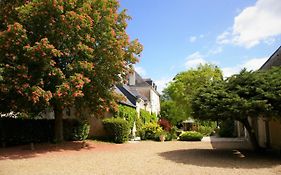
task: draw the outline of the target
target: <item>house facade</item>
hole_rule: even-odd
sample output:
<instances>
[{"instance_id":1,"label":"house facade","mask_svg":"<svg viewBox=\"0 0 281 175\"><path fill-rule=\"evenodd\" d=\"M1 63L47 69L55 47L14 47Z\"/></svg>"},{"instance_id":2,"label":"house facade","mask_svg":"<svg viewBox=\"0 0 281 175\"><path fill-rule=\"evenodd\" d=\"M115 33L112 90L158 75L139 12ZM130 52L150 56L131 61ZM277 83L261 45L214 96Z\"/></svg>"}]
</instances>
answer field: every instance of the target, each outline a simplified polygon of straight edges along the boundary
<instances>
[{"instance_id":1,"label":"house facade","mask_svg":"<svg viewBox=\"0 0 281 175\"><path fill-rule=\"evenodd\" d=\"M279 119L271 119L260 117L256 119L250 119L251 122L253 127L256 132L256 133L260 147L269 148L277 149L281 150L281 136L280 138L281 130L281 120ZM281 66L281 45L271 56L261 67L260 70L268 70L275 66Z\"/></svg>"},{"instance_id":2,"label":"house facade","mask_svg":"<svg viewBox=\"0 0 281 175\"><path fill-rule=\"evenodd\" d=\"M150 79L144 79L135 71L129 75L127 85L123 85L127 87L128 87L129 90L138 97L143 100L144 104L141 105L143 106L139 106L139 109L143 109L151 113L153 113L157 115L160 113L160 94L158 93L156 84Z\"/></svg>"},{"instance_id":3,"label":"house facade","mask_svg":"<svg viewBox=\"0 0 281 175\"><path fill-rule=\"evenodd\" d=\"M127 84L117 85L115 87L115 93L116 93L124 97L123 100L119 102L120 104L133 108L137 111L138 117L140 114L140 110L142 109L149 112L149 113L153 113L157 115L160 113L160 95L157 91L157 88L154 82L150 79L143 79L136 71L132 71L134 72L128 75L128 77ZM92 136L102 136L106 135L106 133L103 128L102 121L100 118L94 117L89 118L89 120L91 126L89 135ZM107 117L112 117L112 113L109 113L104 116ZM133 129L132 134L134 135L136 129Z\"/></svg>"},{"instance_id":4,"label":"house facade","mask_svg":"<svg viewBox=\"0 0 281 175\"><path fill-rule=\"evenodd\" d=\"M128 76L127 84L119 85L114 86L114 92L124 97L122 101L118 102L121 104L132 108L136 110L139 116L141 109L148 111L150 113L155 113L157 116L160 112L160 95L157 91L157 88L154 82L150 79L144 79L135 71ZM97 116L88 116L91 114L85 109L82 110L84 118L87 118L90 124L90 130L89 137L96 136L102 136L107 135L103 127L102 120L104 118L113 117L113 114L109 112L105 113L102 118ZM75 108L70 108L63 111L63 118L75 118L76 114ZM54 119L54 113L52 109L47 109L39 115L41 118Z\"/></svg>"}]
</instances>

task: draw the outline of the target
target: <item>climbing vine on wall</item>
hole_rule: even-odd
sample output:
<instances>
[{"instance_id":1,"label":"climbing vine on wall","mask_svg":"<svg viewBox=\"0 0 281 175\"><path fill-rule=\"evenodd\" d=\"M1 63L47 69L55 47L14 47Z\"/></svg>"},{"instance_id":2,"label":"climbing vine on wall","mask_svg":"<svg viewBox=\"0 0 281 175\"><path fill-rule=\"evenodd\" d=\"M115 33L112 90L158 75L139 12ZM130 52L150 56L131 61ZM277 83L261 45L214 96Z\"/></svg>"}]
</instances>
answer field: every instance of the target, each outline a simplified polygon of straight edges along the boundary
<instances>
[{"instance_id":1,"label":"climbing vine on wall","mask_svg":"<svg viewBox=\"0 0 281 175\"><path fill-rule=\"evenodd\" d=\"M123 118L127 121L128 121L129 124L131 129L132 129L137 118L137 111L133 108L127 106L121 105L119 105L117 113L116 112L115 117L118 117Z\"/></svg>"}]
</instances>

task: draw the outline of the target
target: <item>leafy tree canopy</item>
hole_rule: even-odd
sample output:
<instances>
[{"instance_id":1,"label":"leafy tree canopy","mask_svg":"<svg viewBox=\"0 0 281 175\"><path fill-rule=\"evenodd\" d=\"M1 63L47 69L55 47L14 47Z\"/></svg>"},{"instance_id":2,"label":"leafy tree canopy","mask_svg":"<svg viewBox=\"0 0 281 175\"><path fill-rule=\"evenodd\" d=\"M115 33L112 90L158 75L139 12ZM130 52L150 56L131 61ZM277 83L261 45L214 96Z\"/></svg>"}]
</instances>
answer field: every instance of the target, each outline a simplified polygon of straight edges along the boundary
<instances>
[{"instance_id":1,"label":"leafy tree canopy","mask_svg":"<svg viewBox=\"0 0 281 175\"><path fill-rule=\"evenodd\" d=\"M16 112L37 113L49 106L54 109L56 118L61 117L63 109L70 106L76 106L77 109L86 108L90 109L95 114L100 114L114 104L112 102L115 96L112 90L113 85L122 81L128 72L131 65L137 61L138 57L142 50L142 47L137 40L131 41L126 32L127 20L131 18L127 15L125 10L119 12L119 2L115 0L37 0L22 1L16 0L10 1L2 0L0 3L1 7L0 14L0 68L1 72L0 93L1 112L15 111Z\"/></svg>"},{"instance_id":2,"label":"leafy tree canopy","mask_svg":"<svg viewBox=\"0 0 281 175\"><path fill-rule=\"evenodd\" d=\"M174 124L184 120L192 116L191 113L192 112L191 103L193 97L197 92L200 87L209 85L214 81L218 81L222 80L222 74L221 70L217 67L209 64L199 65L197 68L182 72L176 75L172 82L168 86L164 91L162 98L161 107L161 116L170 120Z\"/></svg>"},{"instance_id":3,"label":"leafy tree canopy","mask_svg":"<svg viewBox=\"0 0 281 175\"><path fill-rule=\"evenodd\" d=\"M261 116L269 118L274 117L280 117L281 112L280 108L281 96L281 76L280 78L281 68L274 68L268 71L249 72L243 69L240 73L229 78L224 81L219 81L203 87L199 90L192 100L193 116L200 119L225 120L230 118L242 122L248 131L252 142L255 148L259 148L257 141L256 136L249 122L249 117L256 118Z\"/></svg>"}]
</instances>

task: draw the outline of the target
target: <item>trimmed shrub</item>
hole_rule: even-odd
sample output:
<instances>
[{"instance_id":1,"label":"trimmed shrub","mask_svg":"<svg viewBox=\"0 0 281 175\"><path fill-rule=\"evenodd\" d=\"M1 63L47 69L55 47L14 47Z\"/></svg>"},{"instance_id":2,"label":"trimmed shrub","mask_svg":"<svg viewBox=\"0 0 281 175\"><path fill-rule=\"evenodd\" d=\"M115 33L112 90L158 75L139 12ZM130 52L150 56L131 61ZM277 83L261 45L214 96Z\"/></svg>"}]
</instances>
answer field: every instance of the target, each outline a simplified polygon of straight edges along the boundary
<instances>
[{"instance_id":1,"label":"trimmed shrub","mask_svg":"<svg viewBox=\"0 0 281 175\"><path fill-rule=\"evenodd\" d=\"M187 132L183 132L181 135L180 133L179 140L184 141L201 141L203 137L204 136L200 133L195 131L185 131Z\"/></svg>"},{"instance_id":2,"label":"trimmed shrub","mask_svg":"<svg viewBox=\"0 0 281 175\"><path fill-rule=\"evenodd\" d=\"M108 118L103 120L103 124L106 131L107 131L109 135L109 139L114 142L117 143L123 143L127 141L129 137L130 131L129 123L125 120L121 118Z\"/></svg>"},{"instance_id":3,"label":"trimmed shrub","mask_svg":"<svg viewBox=\"0 0 281 175\"><path fill-rule=\"evenodd\" d=\"M148 123L146 124L141 128L140 132L140 136L142 140L153 140L158 139L156 138L160 136L156 134L158 134L162 132L163 132L163 130L160 125L159 125L156 123Z\"/></svg>"}]
</instances>

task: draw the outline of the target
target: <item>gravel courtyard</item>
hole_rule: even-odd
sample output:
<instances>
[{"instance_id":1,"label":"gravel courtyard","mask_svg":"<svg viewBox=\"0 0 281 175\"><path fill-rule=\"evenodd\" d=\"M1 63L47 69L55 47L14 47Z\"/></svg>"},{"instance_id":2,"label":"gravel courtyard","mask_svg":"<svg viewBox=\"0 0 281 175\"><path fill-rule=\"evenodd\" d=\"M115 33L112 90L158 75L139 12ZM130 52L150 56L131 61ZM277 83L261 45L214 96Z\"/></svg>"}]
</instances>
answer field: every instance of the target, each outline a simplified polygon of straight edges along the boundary
<instances>
[{"instance_id":1,"label":"gravel courtyard","mask_svg":"<svg viewBox=\"0 0 281 175\"><path fill-rule=\"evenodd\" d=\"M206 139L201 142L183 142L175 141L162 143L149 141L138 142L122 144L115 144L92 141L87 141L88 148L81 148L81 143L77 142L67 142L62 145L45 144L35 145L35 150L30 150L28 146L0 149L0 175L76 175L123 174L139 174L148 175L159 174L194 175L209 174L211 175L225 174L270 175L281 175L281 160L280 155L274 154L256 154L248 150L247 144L240 141L216 140L212 141Z\"/></svg>"}]
</instances>

